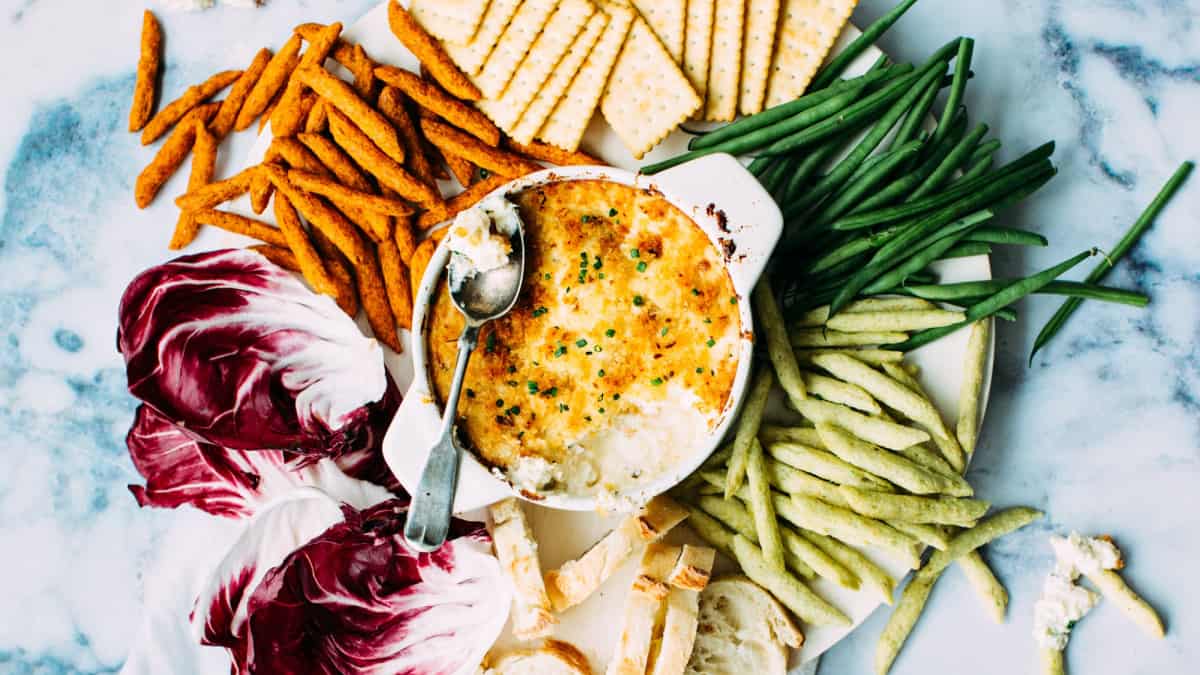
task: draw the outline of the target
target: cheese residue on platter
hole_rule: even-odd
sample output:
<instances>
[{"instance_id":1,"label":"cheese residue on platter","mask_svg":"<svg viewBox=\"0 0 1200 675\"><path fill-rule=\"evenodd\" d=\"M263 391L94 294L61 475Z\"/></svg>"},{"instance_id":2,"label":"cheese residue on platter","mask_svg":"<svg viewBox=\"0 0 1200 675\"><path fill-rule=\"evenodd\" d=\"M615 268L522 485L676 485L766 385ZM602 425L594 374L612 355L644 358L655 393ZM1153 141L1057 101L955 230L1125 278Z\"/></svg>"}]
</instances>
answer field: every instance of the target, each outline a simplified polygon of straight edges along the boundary
<instances>
[{"instance_id":1,"label":"cheese residue on platter","mask_svg":"<svg viewBox=\"0 0 1200 675\"><path fill-rule=\"evenodd\" d=\"M1050 542L1055 554L1056 561L1054 570L1046 577L1041 598L1035 603L1034 637L1040 647L1062 651L1066 647L1072 626L1089 612L1099 602L1099 595L1074 583L1080 575L1121 567L1120 553L1112 542L1103 538L1085 537L1074 531L1068 537L1051 537Z\"/></svg>"},{"instance_id":2,"label":"cheese residue on platter","mask_svg":"<svg viewBox=\"0 0 1200 675\"><path fill-rule=\"evenodd\" d=\"M742 335L738 299L719 251L694 221L656 193L602 180L552 182L511 196L525 228L526 274L521 296L511 313L485 326L469 366L459 411L459 428L474 453L528 497L555 494L592 497L607 509L628 510L638 506L628 498L701 450L726 408L737 367ZM454 365L455 341L463 325L444 282L435 293L427 337L431 377L438 400L445 400ZM479 233L475 223L465 233Z\"/></svg>"}]
</instances>

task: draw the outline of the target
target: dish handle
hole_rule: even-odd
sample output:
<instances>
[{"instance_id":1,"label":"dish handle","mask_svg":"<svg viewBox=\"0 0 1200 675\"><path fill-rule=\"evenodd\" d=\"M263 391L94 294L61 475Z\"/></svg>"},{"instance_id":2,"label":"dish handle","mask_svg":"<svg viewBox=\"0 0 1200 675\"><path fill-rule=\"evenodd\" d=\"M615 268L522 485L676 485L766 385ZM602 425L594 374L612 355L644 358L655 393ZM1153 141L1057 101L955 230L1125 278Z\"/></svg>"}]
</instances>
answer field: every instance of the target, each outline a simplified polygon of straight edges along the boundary
<instances>
[{"instance_id":1,"label":"dish handle","mask_svg":"<svg viewBox=\"0 0 1200 675\"><path fill-rule=\"evenodd\" d=\"M657 188L677 203L695 204L693 219L701 224L725 256L735 289L741 294L749 294L766 267L767 262L782 234L783 216L775 202L754 176L733 156L724 153L704 156L651 176L637 175L639 187Z\"/></svg>"}]
</instances>

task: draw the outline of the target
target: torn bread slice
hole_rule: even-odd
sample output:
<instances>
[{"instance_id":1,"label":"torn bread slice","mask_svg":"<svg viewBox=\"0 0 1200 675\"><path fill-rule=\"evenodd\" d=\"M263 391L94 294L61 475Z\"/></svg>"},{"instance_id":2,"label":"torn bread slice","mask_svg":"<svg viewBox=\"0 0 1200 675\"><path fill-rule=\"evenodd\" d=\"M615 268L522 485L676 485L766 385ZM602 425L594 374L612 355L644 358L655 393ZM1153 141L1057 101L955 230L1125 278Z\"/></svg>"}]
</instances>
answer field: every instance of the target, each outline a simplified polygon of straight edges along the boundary
<instances>
[{"instance_id":1,"label":"torn bread slice","mask_svg":"<svg viewBox=\"0 0 1200 675\"><path fill-rule=\"evenodd\" d=\"M668 595L660 632L656 637L651 653L648 671L649 675L683 675L692 654L698 627L700 593L707 584L715 558L715 549L686 545L667 580L671 587Z\"/></svg>"},{"instance_id":2,"label":"torn bread slice","mask_svg":"<svg viewBox=\"0 0 1200 675\"><path fill-rule=\"evenodd\" d=\"M646 675L651 651L658 625L662 616L662 609L670 591L666 581L682 552L681 547L652 543L646 548L637 576L634 580L627 599L623 623L615 654L611 658L606 671L607 675Z\"/></svg>"},{"instance_id":3,"label":"torn bread slice","mask_svg":"<svg viewBox=\"0 0 1200 675\"><path fill-rule=\"evenodd\" d=\"M746 577L732 576L712 581L700 595L699 626L686 673L690 675L707 675L713 673L753 673L757 675L786 675L790 648L798 648L803 642L803 636L786 611L770 594Z\"/></svg>"},{"instance_id":4,"label":"torn bread slice","mask_svg":"<svg viewBox=\"0 0 1200 675\"><path fill-rule=\"evenodd\" d=\"M628 559L637 546L659 539L668 531L687 517L688 511L670 498L661 495L651 500L641 511L625 519L612 531L576 560L565 563L560 568L545 575L545 582L555 609L561 611L578 604L588 597Z\"/></svg>"},{"instance_id":5,"label":"torn bread slice","mask_svg":"<svg viewBox=\"0 0 1200 675\"><path fill-rule=\"evenodd\" d=\"M550 635L557 623L541 572L536 541L532 537L523 509L517 499L511 498L490 506L490 512L494 521L493 541L497 557L514 588L514 609L512 617L512 633L518 640L529 640Z\"/></svg>"},{"instance_id":6,"label":"torn bread slice","mask_svg":"<svg viewBox=\"0 0 1200 675\"><path fill-rule=\"evenodd\" d=\"M484 672L485 675L591 675L588 659L579 649L569 643L556 640L547 640L542 647L534 649L523 649L511 651L496 658Z\"/></svg>"}]
</instances>

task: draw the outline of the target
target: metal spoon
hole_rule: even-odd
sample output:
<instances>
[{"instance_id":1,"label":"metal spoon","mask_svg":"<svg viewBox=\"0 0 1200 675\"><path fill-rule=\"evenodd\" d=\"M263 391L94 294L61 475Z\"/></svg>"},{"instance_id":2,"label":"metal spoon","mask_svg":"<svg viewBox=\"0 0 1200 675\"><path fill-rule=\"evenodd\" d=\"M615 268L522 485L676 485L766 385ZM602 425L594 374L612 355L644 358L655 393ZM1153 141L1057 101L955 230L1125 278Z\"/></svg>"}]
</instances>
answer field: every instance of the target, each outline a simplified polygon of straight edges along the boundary
<instances>
[{"instance_id":1,"label":"metal spoon","mask_svg":"<svg viewBox=\"0 0 1200 675\"><path fill-rule=\"evenodd\" d=\"M455 439L454 428L457 407L470 356L475 348L481 327L488 321L505 316L515 304L523 284L525 257L523 224L515 218L516 227L510 238L511 251L508 264L498 268L468 276L469 265L453 263L461 255L453 252L448 271L450 293L453 303L466 319L466 325L458 340L458 351L455 371L445 405L440 436L427 459L420 481L409 510L404 535L409 545L418 551L431 552L437 550L447 538L462 452Z\"/></svg>"}]
</instances>

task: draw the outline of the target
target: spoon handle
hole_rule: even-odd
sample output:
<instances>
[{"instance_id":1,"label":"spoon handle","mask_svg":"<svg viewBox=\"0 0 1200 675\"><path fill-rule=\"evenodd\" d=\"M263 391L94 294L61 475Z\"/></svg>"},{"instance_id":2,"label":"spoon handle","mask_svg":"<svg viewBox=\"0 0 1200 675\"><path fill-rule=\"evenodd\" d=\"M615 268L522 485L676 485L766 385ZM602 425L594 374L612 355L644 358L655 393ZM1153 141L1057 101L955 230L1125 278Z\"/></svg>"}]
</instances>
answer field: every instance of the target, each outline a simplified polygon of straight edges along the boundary
<instances>
[{"instance_id":1,"label":"spoon handle","mask_svg":"<svg viewBox=\"0 0 1200 675\"><path fill-rule=\"evenodd\" d=\"M453 428L458 404L469 360L478 340L479 324L468 324L458 341L458 352L455 371L445 405L441 433L428 458L408 513L404 536L409 545L417 551L432 552L441 547L447 537L457 485L461 453L453 437Z\"/></svg>"}]
</instances>

